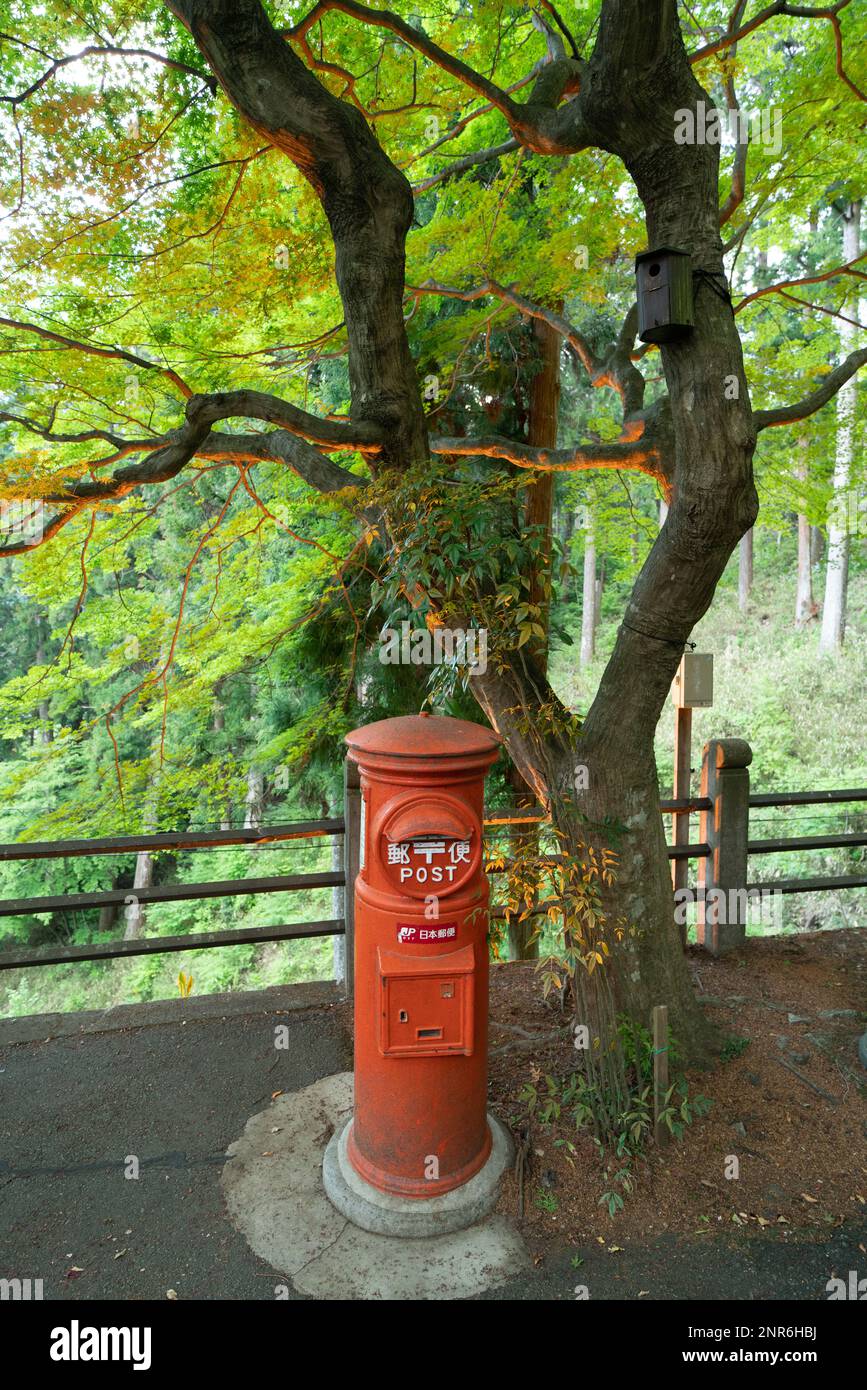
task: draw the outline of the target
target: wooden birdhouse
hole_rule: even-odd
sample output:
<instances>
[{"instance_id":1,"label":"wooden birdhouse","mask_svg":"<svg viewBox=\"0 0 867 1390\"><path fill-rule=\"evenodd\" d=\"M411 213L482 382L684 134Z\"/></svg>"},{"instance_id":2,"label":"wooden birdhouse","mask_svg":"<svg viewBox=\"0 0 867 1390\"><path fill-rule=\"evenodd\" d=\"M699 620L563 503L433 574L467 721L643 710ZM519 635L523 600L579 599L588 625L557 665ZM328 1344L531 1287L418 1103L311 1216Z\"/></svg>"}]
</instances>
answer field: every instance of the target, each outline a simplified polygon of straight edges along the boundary
<instances>
[{"instance_id":1,"label":"wooden birdhouse","mask_svg":"<svg viewBox=\"0 0 867 1390\"><path fill-rule=\"evenodd\" d=\"M685 652L671 687L672 700L677 708L691 708L710 707L713 702L713 655L709 653Z\"/></svg>"},{"instance_id":2,"label":"wooden birdhouse","mask_svg":"<svg viewBox=\"0 0 867 1390\"><path fill-rule=\"evenodd\" d=\"M691 332L693 325L693 300L691 259L687 253L674 248L664 246L638 254L635 261L639 326L638 335L642 341L650 343L665 343L685 338Z\"/></svg>"}]
</instances>

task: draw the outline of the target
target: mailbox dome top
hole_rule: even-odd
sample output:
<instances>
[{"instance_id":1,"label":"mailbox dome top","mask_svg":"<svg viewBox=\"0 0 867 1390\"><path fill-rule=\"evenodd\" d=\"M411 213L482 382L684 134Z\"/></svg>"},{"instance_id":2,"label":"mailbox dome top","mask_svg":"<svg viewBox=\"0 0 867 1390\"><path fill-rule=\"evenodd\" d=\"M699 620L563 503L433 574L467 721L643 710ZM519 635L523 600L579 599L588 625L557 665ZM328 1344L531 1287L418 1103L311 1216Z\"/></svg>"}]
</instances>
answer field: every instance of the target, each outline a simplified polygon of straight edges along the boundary
<instances>
[{"instance_id":1,"label":"mailbox dome top","mask_svg":"<svg viewBox=\"0 0 867 1390\"><path fill-rule=\"evenodd\" d=\"M357 729L346 735L346 742L352 752L401 759L470 757L480 755L496 756L502 739L490 729L473 722L448 717L419 714L385 719Z\"/></svg>"}]
</instances>

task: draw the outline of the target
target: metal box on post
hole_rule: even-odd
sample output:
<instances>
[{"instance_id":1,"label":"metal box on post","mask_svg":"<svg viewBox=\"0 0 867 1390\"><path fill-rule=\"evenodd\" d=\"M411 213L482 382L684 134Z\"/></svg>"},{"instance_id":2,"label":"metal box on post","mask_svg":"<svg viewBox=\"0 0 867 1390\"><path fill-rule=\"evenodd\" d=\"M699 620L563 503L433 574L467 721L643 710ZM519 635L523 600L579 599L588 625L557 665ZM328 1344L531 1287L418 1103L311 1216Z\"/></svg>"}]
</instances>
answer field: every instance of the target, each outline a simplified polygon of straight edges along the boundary
<instances>
[{"instance_id":1,"label":"metal box on post","mask_svg":"<svg viewBox=\"0 0 867 1390\"><path fill-rule=\"evenodd\" d=\"M635 259L638 313L638 336L644 342L659 344L683 339L690 334L694 325L691 257L686 252L670 247L665 246L641 253Z\"/></svg>"}]
</instances>

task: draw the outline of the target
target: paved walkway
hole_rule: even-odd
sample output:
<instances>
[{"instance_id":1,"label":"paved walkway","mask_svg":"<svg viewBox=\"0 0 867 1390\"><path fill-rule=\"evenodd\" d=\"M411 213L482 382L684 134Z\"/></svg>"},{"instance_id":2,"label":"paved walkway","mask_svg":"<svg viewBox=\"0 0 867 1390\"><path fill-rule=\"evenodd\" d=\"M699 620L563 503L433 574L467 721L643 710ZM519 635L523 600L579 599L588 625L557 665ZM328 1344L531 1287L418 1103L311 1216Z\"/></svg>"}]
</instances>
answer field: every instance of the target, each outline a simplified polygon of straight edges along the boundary
<instances>
[{"instance_id":1,"label":"paved walkway","mask_svg":"<svg viewBox=\"0 0 867 1390\"><path fill-rule=\"evenodd\" d=\"M291 1092L351 1066L351 1048L338 1012L321 988L292 986L287 989L126 1008L104 1015L45 1016L0 1024L0 1277L42 1278L45 1299L161 1299L173 1288L181 1299L272 1299L282 1276L256 1258L225 1215L218 1181L228 1145L240 1136L250 1115L265 1108L275 1091ZM493 1299L575 1299L575 1285L586 1285L593 1299L823 1299L831 1272L866 1271L867 1218L819 1243L749 1240L715 1241L712 1260L705 1240L668 1238L611 1255L594 1246L580 1252L584 1264L573 1270L574 1248L483 1297ZM276 1025L286 1026L286 1048L274 1048ZM139 1178L125 1177L130 1155L138 1159ZM288 999L308 1007L286 1009Z\"/></svg>"}]
</instances>

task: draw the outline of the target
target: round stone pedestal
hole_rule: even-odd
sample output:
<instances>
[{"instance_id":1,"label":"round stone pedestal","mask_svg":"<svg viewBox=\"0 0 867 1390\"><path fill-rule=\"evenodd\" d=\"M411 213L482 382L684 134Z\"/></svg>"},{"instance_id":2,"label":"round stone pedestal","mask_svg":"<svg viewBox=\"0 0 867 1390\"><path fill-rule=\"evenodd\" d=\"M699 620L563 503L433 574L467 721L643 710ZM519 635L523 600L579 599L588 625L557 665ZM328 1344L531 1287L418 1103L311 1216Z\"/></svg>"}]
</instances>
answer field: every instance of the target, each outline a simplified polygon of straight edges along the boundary
<instances>
[{"instance_id":1,"label":"round stone pedestal","mask_svg":"<svg viewBox=\"0 0 867 1390\"><path fill-rule=\"evenodd\" d=\"M229 1216L257 1256L275 1269L274 1297L285 1297L285 1277L293 1295L323 1300L450 1300L474 1297L532 1270L532 1259L510 1217L496 1213L466 1229L438 1226L436 1236L418 1239L371 1233L354 1224L328 1199L323 1184L323 1154L329 1137L344 1130L353 1110L353 1077L349 1072L326 1077L301 1090L278 1095L266 1108L251 1116L241 1136L229 1148L221 1182ZM411 1203L418 1208L453 1199L459 1190L444 1197ZM262 1296L272 1296L265 1281ZM491 1127L497 1143L497 1125Z\"/></svg>"},{"instance_id":2,"label":"round stone pedestal","mask_svg":"<svg viewBox=\"0 0 867 1390\"><path fill-rule=\"evenodd\" d=\"M492 1136L491 1152L485 1164L469 1181L440 1196L422 1199L400 1197L385 1193L374 1187L355 1171L347 1156L347 1143L352 1121L351 1117L332 1137L326 1149L323 1162L323 1184L327 1195L337 1210L356 1226L371 1233L403 1238L422 1238L444 1235L464 1230L487 1217L496 1206L500 1179L513 1160L513 1146L509 1133L497 1118L489 1112L488 1121Z\"/></svg>"}]
</instances>

